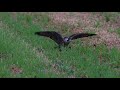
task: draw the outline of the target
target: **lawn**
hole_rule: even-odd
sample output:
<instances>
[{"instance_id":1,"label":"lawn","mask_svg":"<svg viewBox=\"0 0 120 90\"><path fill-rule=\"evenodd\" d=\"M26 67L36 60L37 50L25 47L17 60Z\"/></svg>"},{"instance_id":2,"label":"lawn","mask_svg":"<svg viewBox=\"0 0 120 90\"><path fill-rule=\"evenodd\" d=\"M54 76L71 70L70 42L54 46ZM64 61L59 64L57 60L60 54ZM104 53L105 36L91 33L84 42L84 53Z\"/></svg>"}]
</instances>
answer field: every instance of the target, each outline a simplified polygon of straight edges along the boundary
<instances>
[{"instance_id":1,"label":"lawn","mask_svg":"<svg viewBox=\"0 0 120 90\"><path fill-rule=\"evenodd\" d=\"M61 53L58 49L53 48L56 46L55 42L47 38L36 36L34 33L37 31L47 31L45 30L52 31L50 30L59 32L64 36L70 35L74 33L75 33L75 31L71 31L76 28L83 27L85 32L95 33L101 28L103 24L98 20L95 21L95 25L93 25L94 29L90 28L81 23L71 25L66 22L64 23L54 23L58 21L53 21L53 18L50 17L51 13L47 12L35 13L37 12L22 13L24 12L6 12L2 13L1 11L0 16L0 77L3 78L9 77L10 78L119 78L120 76L120 51L118 47L114 46L111 49L106 42L102 42L98 44L95 45L92 43L97 36L96 37L86 38L74 40L74 41L70 43L71 49L67 48L62 48L62 49ZM101 17L105 17L104 23L112 24L108 22L116 23L116 19L115 15L119 17L120 14L115 12L113 13L107 13L103 12ZM98 15L100 13L91 13L94 15ZM119 34L119 32L120 31L114 32ZM116 30L120 30L120 29L114 29Z\"/></svg>"}]
</instances>

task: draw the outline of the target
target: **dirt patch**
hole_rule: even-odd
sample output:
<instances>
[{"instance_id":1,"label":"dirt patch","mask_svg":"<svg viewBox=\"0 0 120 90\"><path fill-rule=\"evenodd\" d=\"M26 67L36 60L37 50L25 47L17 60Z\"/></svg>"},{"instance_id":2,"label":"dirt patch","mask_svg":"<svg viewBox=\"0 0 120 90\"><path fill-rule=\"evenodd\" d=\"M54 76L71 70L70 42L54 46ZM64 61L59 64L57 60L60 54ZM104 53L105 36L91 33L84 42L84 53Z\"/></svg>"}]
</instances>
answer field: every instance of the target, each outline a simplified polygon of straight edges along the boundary
<instances>
[{"instance_id":1,"label":"dirt patch","mask_svg":"<svg viewBox=\"0 0 120 90\"><path fill-rule=\"evenodd\" d=\"M90 16L90 13L80 13L79 15L79 12L58 12L56 13L52 12L54 13L49 13L49 15L53 21L55 23L59 24L66 23L70 25L78 26L80 21L81 21L81 19L85 20L86 17ZM89 22L89 21L88 20L88 22Z\"/></svg>"},{"instance_id":2,"label":"dirt patch","mask_svg":"<svg viewBox=\"0 0 120 90\"><path fill-rule=\"evenodd\" d=\"M120 40L119 36L115 33L111 33L107 31L103 30L103 31L98 32L98 34L100 37L101 41L105 43L107 46L111 48L114 47L120 48Z\"/></svg>"},{"instance_id":3,"label":"dirt patch","mask_svg":"<svg viewBox=\"0 0 120 90\"><path fill-rule=\"evenodd\" d=\"M74 30L73 28L73 33L81 33L85 31L81 28L75 28Z\"/></svg>"},{"instance_id":4,"label":"dirt patch","mask_svg":"<svg viewBox=\"0 0 120 90\"><path fill-rule=\"evenodd\" d=\"M20 68L16 66L13 66L10 68L12 73L15 74L19 74L23 72L24 71Z\"/></svg>"},{"instance_id":5,"label":"dirt patch","mask_svg":"<svg viewBox=\"0 0 120 90\"><path fill-rule=\"evenodd\" d=\"M73 33L91 32L93 32L97 34L97 37L93 39L91 43L95 44L99 44L104 43L109 47L112 48L110 47L115 47L120 48L120 37L119 39L118 34L113 33L109 32L109 30L113 30L113 31L117 29L118 28L120 28L120 17L116 16L115 18L117 18L117 19L106 22L104 14L102 12L100 13L84 12L56 12L58 13L54 12L51 12L50 14L49 12L49 16L54 23L57 24L61 24L68 23L66 24L71 25L75 27L71 29L70 32Z\"/></svg>"}]
</instances>

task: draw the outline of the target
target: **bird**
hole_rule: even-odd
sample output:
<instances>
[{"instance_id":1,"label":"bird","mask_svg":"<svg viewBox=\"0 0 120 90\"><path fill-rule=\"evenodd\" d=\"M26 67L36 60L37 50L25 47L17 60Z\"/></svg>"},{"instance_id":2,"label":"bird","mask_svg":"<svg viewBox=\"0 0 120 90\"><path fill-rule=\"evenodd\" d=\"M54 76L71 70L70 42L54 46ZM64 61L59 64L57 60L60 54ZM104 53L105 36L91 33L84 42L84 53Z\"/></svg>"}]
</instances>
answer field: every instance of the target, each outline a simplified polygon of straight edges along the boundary
<instances>
[{"instance_id":1,"label":"bird","mask_svg":"<svg viewBox=\"0 0 120 90\"><path fill-rule=\"evenodd\" d=\"M61 46L65 46L64 47L68 46L71 41L79 38L87 37L96 35L97 34L85 33L79 33L73 34L68 37L61 37L63 36L59 33L54 31L41 31L39 32L35 32L35 36L36 35L47 37L51 39L57 43L58 45L59 50L61 51Z\"/></svg>"}]
</instances>

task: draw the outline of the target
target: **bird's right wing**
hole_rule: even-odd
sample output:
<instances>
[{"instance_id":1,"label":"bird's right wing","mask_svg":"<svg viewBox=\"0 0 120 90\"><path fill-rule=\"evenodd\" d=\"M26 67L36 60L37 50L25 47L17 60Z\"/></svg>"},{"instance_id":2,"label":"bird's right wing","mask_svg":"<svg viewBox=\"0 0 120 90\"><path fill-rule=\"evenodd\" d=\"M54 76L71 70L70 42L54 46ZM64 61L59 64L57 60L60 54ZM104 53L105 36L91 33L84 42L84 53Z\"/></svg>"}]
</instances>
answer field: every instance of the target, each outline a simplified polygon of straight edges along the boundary
<instances>
[{"instance_id":1,"label":"bird's right wing","mask_svg":"<svg viewBox=\"0 0 120 90\"><path fill-rule=\"evenodd\" d=\"M58 45L59 44L63 43L63 39L61 35L58 33L54 31L43 31L39 32L35 32L36 35L48 37L55 41Z\"/></svg>"}]
</instances>

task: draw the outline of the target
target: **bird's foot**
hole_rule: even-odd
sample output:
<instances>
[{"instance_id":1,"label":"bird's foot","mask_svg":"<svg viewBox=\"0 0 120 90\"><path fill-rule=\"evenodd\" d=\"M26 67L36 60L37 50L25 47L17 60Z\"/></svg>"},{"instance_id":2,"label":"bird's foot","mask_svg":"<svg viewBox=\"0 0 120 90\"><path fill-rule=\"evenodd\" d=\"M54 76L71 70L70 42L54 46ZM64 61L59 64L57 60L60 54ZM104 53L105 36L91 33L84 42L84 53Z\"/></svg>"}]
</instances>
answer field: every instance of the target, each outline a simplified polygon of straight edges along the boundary
<instances>
[{"instance_id":1,"label":"bird's foot","mask_svg":"<svg viewBox=\"0 0 120 90\"><path fill-rule=\"evenodd\" d=\"M60 52L63 50L59 49Z\"/></svg>"},{"instance_id":2,"label":"bird's foot","mask_svg":"<svg viewBox=\"0 0 120 90\"><path fill-rule=\"evenodd\" d=\"M60 53L62 51L61 48L62 47L55 46L54 49L59 49Z\"/></svg>"},{"instance_id":3,"label":"bird's foot","mask_svg":"<svg viewBox=\"0 0 120 90\"><path fill-rule=\"evenodd\" d=\"M59 47L55 46L54 49L55 47L55 49Z\"/></svg>"},{"instance_id":4,"label":"bird's foot","mask_svg":"<svg viewBox=\"0 0 120 90\"><path fill-rule=\"evenodd\" d=\"M71 49L71 46L67 47L70 49Z\"/></svg>"}]
</instances>

